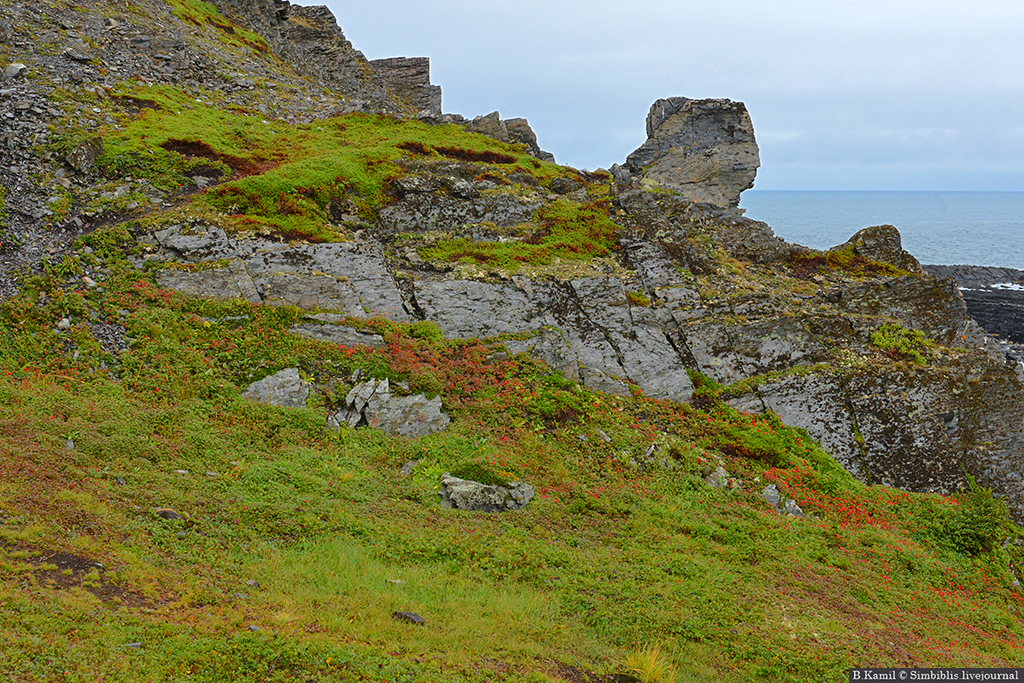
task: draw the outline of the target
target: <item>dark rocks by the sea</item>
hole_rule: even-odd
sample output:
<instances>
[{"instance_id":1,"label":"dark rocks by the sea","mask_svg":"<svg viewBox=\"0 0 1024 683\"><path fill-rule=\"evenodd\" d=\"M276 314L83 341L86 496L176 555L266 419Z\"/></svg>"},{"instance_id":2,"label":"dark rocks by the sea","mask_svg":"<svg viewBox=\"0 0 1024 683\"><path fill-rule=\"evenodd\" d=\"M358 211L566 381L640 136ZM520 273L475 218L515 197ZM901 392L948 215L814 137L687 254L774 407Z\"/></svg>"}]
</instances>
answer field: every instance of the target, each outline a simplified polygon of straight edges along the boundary
<instances>
[{"instance_id":1,"label":"dark rocks by the sea","mask_svg":"<svg viewBox=\"0 0 1024 683\"><path fill-rule=\"evenodd\" d=\"M966 305L968 314L987 332L996 337L1007 356L1019 361L1024 361L1024 271L1010 268L961 265L926 265L925 269L931 275L942 278L953 278L957 282Z\"/></svg>"}]
</instances>

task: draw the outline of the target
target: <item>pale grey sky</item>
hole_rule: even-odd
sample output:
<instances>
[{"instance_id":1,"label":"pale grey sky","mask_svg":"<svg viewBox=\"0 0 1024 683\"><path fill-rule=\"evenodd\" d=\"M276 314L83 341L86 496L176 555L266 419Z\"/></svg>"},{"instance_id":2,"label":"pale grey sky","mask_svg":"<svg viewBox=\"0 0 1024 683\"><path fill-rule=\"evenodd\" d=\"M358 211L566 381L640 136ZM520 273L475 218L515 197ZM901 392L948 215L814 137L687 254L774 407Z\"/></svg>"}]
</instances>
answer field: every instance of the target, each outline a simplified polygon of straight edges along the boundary
<instances>
[{"instance_id":1,"label":"pale grey sky","mask_svg":"<svg viewBox=\"0 0 1024 683\"><path fill-rule=\"evenodd\" d=\"M496 3L474 0L379 0L359 3L327 0L346 36L370 59L391 56L430 56L433 82L443 87L443 110L471 117L498 109L503 117L528 117L542 147L554 153L559 162L590 170L620 162L645 140L644 119L652 101L668 96L723 97L747 103L763 159L755 188L776 189L1024 190L1024 3L1019 0L722 0L711 2L648 0L506 0Z\"/></svg>"}]
</instances>

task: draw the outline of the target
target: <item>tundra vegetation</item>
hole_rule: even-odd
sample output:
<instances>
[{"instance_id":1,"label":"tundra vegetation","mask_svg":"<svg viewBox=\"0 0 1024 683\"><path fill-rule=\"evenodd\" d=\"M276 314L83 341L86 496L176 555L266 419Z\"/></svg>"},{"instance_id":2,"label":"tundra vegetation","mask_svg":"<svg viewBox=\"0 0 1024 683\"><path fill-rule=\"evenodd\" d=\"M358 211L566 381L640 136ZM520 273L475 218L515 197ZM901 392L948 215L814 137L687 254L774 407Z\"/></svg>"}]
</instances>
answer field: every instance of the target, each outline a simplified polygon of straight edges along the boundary
<instances>
[{"instance_id":1,"label":"tundra vegetation","mask_svg":"<svg viewBox=\"0 0 1024 683\"><path fill-rule=\"evenodd\" d=\"M559 680L574 668L602 673L632 670L648 680L829 680L856 663L998 666L1020 661L1022 599L1009 570L1017 552L1005 507L980 486L955 496L915 494L856 482L802 431L787 427L772 415L745 415L721 402L722 388L695 374L699 398L691 405L590 392L524 355L502 356L500 343L444 339L431 324L352 319L384 337L385 348L349 347L297 337L286 330L304 315L299 309L190 299L161 289L125 259L132 236L124 224L89 235L83 261L103 263L111 272L102 289L77 286L73 260L25 283L23 295L4 304L0 321L0 478L3 670L18 680L271 680L352 678L363 680ZM445 433L409 440L366 429L325 430L322 404L333 399L326 388L304 410L270 407L240 398L240 386L296 364L310 381L353 374L433 387L455 420ZM441 509L437 479L444 470L487 482L529 481L539 495L522 511L497 516ZM799 503L807 517L785 517L758 496L769 483ZM122 324L132 344L113 355L95 332ZM702 478L721 465L737 485L713 489ZM427 618L423 628L391 619L394 611L412 611ZM155 512L166 507L185 518L167 521ZM53 327L62 317L75 322L66 332ZM418 461L410 477L399 474L407 461Z\"/></svg>"},{"instance_id":2,"label":"tundra vegetation","mask_svg":"<svg viewBox=\"0 0 1024 683\"><path fill-rule=\"evenodd\" d=\"M220 105L219 93L131 82L90 103L112 115L96 170L112 185L129 176L165 193L166 205L151 209L143 192L111 198L68 197L70 206L87 202L107 224L80 238L76 254L23 280L20 294L0 306L0 673L16 681L573 681L624 673L645 681L820 681L845 679L848 666L1013 666L1024 658L1024 600L1013 572L1021 565L1020 531L991 492L975 484L955 495L919 494L858 482L803 431L786 426L774 414L746 415L725 402L757 382L724 387L695 372L691 404L592 392L524 354L510 354L500 340L446 339L433 323L351 318L347 323L382 336L384 347L347 346L300 337L288 331L309 312L292 307L189 298L157 287L153 268L135 268L140 234L188 221L287 241L353 240L395 196L395 181L425 165L446 164L493 186L485 192L545 198L532 219L516 226L485 226L503 238L478 242L457 234L391 235L440 268L470 264L505 271L599 259L620 248L608 178L533 159L524 148L445 126L374 114L351 114L295 125ZM341 402L355 373L440 398L453 423L446 432L410 440L363 428L326 429L324 407ZM787 274L771 273L719 253L715 272L689 276L710 292L717 272L747 277L753 292L772 286L806 287L808 278L837 272L853 277L904 273L849 252L791 255ZM443 509L437 495L443 472L488 483L528 482L538 494L523 510L493 515ZM955 352L893 323L870 335L879 357L855 362L919 364ZM267 44L198 0L172 0L174 15L220 37L225 47L266 56ZM293 366L317 388L304 409L274 407L241 398L247 384ZM54 127L50 152L64 153L89 137L69 122ZM769 484L799 504L806 516L783 516L760 496ZM557 177L579 183L580 190L551 200L549 188ZM704 479L720 466L729 474L725 487L713 488ZM422 627L392 618L400 610L423 616ZM656 306L644 291L629 293L633 306ZM84 272L104 272L102 286L85 284ZM57 88L53 97L83 97Z\"/></svg>"}]
</instances>

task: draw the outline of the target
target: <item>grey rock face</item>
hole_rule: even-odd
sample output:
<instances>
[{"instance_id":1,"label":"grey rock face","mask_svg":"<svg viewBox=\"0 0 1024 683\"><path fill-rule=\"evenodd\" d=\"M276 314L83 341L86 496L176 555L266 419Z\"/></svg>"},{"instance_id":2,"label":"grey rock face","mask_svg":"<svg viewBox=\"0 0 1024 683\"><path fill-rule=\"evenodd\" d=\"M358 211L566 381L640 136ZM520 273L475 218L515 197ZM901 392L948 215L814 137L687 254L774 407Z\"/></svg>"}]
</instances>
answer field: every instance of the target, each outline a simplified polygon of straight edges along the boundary
<instances>
[{"instance_id":1,"label":"grey rock face","mask_svg":"<svg viewBox=\"0 0 1024 683\"><path fill-rule=\"evenodd\" d=\"M384 339L379 335L361 330L342 324L338 324L343 317L330 314L320 314L309 316L313 321L298 324L289 329L292 333L309 338L339 344L345 346L367 346L371 348L381 348L385 346Z\"/></svg>"},{"instance_id":2,"label":"grey rock face","mask_svg":"<svg viewBox=\"0 0 1024 683\"><path fill-rule=\"evenodd\" d=\"M442 113L442 96L441 87L430 84L430 60L424 57L414 58L396 57L369 61L369 65L375 75L381 79L391 94L414 110L436 116Z\"/></svg>"},{"instance_id":3,"label":"grey rock face","mask_svg":"<svg viewBox=\"0 0 1024 683\"><path fill-rule=\"evenodd\" d=\"M303 408L309 396L310 386L301 378L297 368L287 368L250 385L242 395L246 398L271 405L284 407Z\"/></svg>"},{"instance_id":4,"label":"grey rock face","mask_svg":"<svg viewBox=\"0 0 1024 683\"><path fill-rule=\"evenodd\" d=\"M686 401L692 394L692 385L682 359L673 349L661 325L672 322L654 309L631 306L621 281L614 278L584 278L562 283L517 278L516 283L488 283L466 280L423 282L416 290L417 302L428 318L435 320L448 337L486 337L548 329L537 341L509 342L512 350L538 350L540 356L592 388L629 395L628 381L634 383L650 396Z\"/></svg>"},{"instance_id":5,"label":"grey rock face","mask_svg":"<svg viewBox=\"0 0 1024 683\"><path fill-rule=\"evenodd\" d=\"M418 193L407 194L400 202L384 208L379 212L378 225L388 233L409 232L420 232L434 230L450 230L469 224L491 222L501 227L512 226L529 220L540 206L539 202L505 194L483 196L473 201L441 194Z\"/></svg>"},{"instance_id":6,"label":"grey rock face","mask_svg":"<svg viewBox=\"0 0 1024 683\"><path fill-rule=\"evenodd\" d=\"M501 512L523 508L536 493L531 486L515 481L508 487L493 485L486 485L479 482L461 479L446 473L441 478L440 498L443 507L470 511L493 512Z\"/></svg>"},{"instance_id":7,"label":"grey rock face","mask_svg":"<svg viewBox=\"0 0 1024 683\"><path fill-rule=\"evenodd\" d=\"M752 186L760 161L751 121L744 104L724 99L695 100L677 97L654 102L647 118L647 141L627 157L626 166L634 177L649 180L660 186L676 190L692 200L726 208L738 207L740 193Z\"/></svg>"},{"instance_id":8,"label":"grey rock face","mask_svg":"<svg viewBox=\"0 0 1024 683\"><path fill-rule=\"evenodd\" d=\"M157 281L163 287L177 290L189 295L221 299L243 298L253 303L289 304L308 309L335 309L354 316L381 315L393 320L409 320L402 295L384 262L380 247L372 243L345 243L289 245L256 240L235 240L218 228L176 226L156 234L154 238L160 248L152 257L158 260L179 258L190 264L229 259L228 265L194 270L163 269L157 275Z\"/></svg>"}]
</instances>

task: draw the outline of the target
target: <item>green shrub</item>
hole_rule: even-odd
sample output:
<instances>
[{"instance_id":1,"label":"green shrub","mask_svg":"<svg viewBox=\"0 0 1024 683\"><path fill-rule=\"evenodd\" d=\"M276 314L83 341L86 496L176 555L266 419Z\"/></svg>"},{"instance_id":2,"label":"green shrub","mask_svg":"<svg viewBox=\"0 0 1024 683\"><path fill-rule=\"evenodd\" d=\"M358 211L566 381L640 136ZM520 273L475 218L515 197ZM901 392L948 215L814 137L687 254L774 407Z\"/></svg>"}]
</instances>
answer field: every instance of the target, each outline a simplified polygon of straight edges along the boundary
<instances>
[{"instance_id":1,"label":"green shrub","mask_svg":"<svg viewBox=\"0 0 1024 683\"><path fill-rule=\"evenodd\" d=\"M445 342L445 337L439 326L434 321L420 321L411 324L409 327L409 335L412 337L432 342Z\"/></svg>"},{"instance_id":2,"label":"green shrub","mask_svg":"<svg viewBox=\"0 0 1024 683\"><path fill-rule=\"evenodd\" d=\"M442 393L444 388L444 381L438 374L436 370L429 368L417 368L410 371L409 376L409 386L411 394L425 394L428 398L432 398Z\"/></svg>"},{"instance_id":3,"label":"green shrub","mask_svg":"<svg viewBox=\"0 0 1024 683\"><path fill-rule=\"evenodd\" d=\"M991 490L978 485L973 476L967 475L969 490L956 494L953 498L960 504L948 507L944 511L941 526L941 537L957 551L972 555L992 552L1007 533L1014 531L1014 526L1010 519L1006 502L994 496Z\"/></svg>"},{"instance_id":4,"label":"green shrub","mask_svg":"<svg viewBox=\"0 0 1024 683\"><path fill-rule=\"evenodd\" d=\"M922 365L926 364L926 356L930 350L934 346L934 342L926 337L921 331L908 329L897 323L887 323L871 334L871 342L892 357L911 361Z\"/></svg>"}]
</instances>

